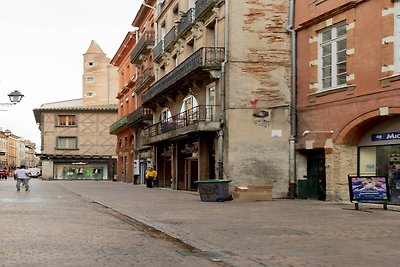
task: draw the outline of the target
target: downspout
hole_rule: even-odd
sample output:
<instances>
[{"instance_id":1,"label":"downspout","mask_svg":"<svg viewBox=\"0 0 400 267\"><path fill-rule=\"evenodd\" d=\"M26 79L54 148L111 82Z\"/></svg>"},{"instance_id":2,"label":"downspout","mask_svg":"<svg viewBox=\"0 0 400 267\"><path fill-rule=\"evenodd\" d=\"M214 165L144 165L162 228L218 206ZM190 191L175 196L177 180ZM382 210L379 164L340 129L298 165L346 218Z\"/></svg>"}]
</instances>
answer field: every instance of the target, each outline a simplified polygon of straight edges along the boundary
<instances>
[{"instance_id":1,"label":"downspout","mask_svg":"<svg viewBox=\"0 0 400 267\"><path fill-rule=\"evenodd\" d=\"M229 0L225 0L225 9L224 32L224 60L221 66L221 93L220 106L221 110L220 121L220 129L218 133L218 178L223 180L224 168L224 156L223 158L224 150L224 145L225 125L226 117L225 110L226 80L226 73L225 68L228 61L228 55L229 53L228 49L229 45L229 40L228 36L229 32Z\"/></svg>"},{"instance_id":2,"label":"downspout","mask_svg":"<svg viewBox=\"0 0 400 267\"><path fill-rule=\"evenodd\" d=\"M291 93L290 118L291 128L291 132L289 140L289 198L294 199L296 195L296 156L295 145L296 141L297 129L296 96L296 81L297 83L296 75L297 71L296 66L297 61L296 59L297 55L296 44L296 33L294 29L295 4L295 0L289 0L289 24L285 31L290 32L291 46Z\"/></svg>"}]
</instances>

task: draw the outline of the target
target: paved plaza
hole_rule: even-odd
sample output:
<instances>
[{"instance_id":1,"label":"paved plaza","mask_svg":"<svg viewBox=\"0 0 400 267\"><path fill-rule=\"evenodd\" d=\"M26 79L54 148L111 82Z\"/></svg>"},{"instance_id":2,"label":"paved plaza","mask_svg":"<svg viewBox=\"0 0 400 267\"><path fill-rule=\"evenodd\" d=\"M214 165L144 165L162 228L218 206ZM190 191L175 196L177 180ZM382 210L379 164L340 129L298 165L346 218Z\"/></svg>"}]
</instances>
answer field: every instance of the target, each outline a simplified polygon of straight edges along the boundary
<instances>
[{"instance_id":1,"label":"paved plaza","mask_svg":"<svg viewBox=\"0 0 400 267\"><path fill-rule=\"evenodd\" d=\"M225 266L356 266L400 266L400 252L396 248L400 238L399 224L400 218L399 207L390 206L385 211L381 205L360 204L360 211L354 210L354 205L347 203L335 203L307 200L278 200L258 202L249 201L201 202L197 193L158 188L149 189L143 186L109 181L44 181L33 179L31 185L32 191L16 193L12 182L0 182L0 188L2 207L7 206L6 211L15 217L0 221L3 229L15 229L14 219L22 219L21 231L10 231L13 236L5 235L12 240L4 242L4 233L1 238L2 243L17 250L15 258L37 257L33 249L27 257L20 248L29 243L48 249L63 244L59 251L60 255L66 251L80 253L79 245L72 242L72 236L84 234L95 229L95 241L99 244L111 239L118 244L114 249L127 251L123 244L131 238L135 238L121 219L90 212L91 207L105 207L142 225L147 225L151 229L160 231L192 248L192 253L180 252L186 257L190 256L192 266L206 266L199 259L208 259L207 263ZM34 209L23 209L23 203L33 203L37 206L50 206L49 210L41 209L37 216L57 221L64 220L67 226L56 239L48 239L39 219L34 222L24 222L24 215L39 212ZM85 221L77 231L73 222L77 218L68 218L64 212L61 219L58 211L51 208L53 202L60 202L66 204L71 213L78 210L77 216ZM23 234L31 230L37 234L33 241L26 241ZM91 264L96 258L95 254L104 252L95 249L86 261ZM177 266L170 261L160 265L156 262L147 266ZM113 232L123 231L123 243L117 236L113 236ZM155 255L167 258L168 252L161 251ZM58 200L59 193L64 191L67 197ZM137 258L128 252L125 257ZM106 231L107 227L114 229L111 233ZM135 265L133 260L131 266L145 266L147 265ZM141 253L135 248L133 253Z\"/></svg>"}]
</instances>

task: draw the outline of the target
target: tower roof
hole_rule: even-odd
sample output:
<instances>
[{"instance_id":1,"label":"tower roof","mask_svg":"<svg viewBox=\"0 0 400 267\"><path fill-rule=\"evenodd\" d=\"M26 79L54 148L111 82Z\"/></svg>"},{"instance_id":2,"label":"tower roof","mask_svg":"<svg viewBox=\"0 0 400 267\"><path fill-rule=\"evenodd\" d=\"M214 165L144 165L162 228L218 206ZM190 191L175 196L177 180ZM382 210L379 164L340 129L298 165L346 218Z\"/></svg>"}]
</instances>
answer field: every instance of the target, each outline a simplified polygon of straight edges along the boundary
<instances>
[{"instance_id":1,"label":"tower roof","mask_svg":"<svg viewBox=\"0 0 400 267\"><path fill-rule=\"evenodd\" d=\"M105 54L98 44L97 43L96 41L92 40L88 49L86 53L87 54L91 53L92 54L96 53L99 54Z\"/></svg>"}]
</instances>

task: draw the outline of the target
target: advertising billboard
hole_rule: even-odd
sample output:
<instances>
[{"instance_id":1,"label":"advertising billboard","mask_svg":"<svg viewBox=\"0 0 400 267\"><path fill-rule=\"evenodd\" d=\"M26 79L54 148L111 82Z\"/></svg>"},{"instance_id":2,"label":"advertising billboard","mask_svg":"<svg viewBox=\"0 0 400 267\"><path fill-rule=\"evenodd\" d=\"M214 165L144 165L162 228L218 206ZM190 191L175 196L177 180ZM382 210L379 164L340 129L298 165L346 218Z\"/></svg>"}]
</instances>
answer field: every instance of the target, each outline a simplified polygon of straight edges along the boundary
<instances>
[{"instance_id":1,"label":"advertising billboard","mask_svg":"<svg viewBox=\"0 0 400 267\"><path fill-rule=\"evenodd\" d=\"M348 176L349 184L350 200L353 201L369 202L367 201L376 202L390 202L390 197L387 177L383 176Z\"/></svg>"}]
</instances>

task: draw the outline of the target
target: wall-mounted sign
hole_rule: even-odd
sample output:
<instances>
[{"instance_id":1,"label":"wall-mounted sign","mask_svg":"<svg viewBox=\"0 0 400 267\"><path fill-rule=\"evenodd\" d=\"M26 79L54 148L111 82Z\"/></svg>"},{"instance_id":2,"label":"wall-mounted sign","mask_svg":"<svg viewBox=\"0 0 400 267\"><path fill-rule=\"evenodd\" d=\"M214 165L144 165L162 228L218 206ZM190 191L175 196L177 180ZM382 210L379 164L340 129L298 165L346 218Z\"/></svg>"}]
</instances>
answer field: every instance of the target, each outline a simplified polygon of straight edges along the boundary
<instances>
[{"instance_id":1,"label":"wall-mounted sign","mask_svg":"<svg viewBox=\"0 0 400 267\"><path fill-rule=\"evenodd\" d=\"M350 198L351 201L382 201L386 202L390 201L390 197L387 177L383 176L349 176L348 178L349 182L349 186Z\"/></svg>"},{"instance_id":2,"label":"wall-mounted sign","mask_svg":"<svg viewBox=\"0 0 400 267\"><path fill-rule=\"evenodd\" d=\"M199 151L198 146L198 142L195 142L195 143L188 145L190 144L186 144L184 149L181 150L181 153L189 154L193 153L197 153Z\"/></svg>"},{"instance_id":3,"label":"wall-mounted sign","mask_svg":"<svg viewBox=\"0 0 400 267\"><path fill-rule=\"evenodd\" d=\"M371 141L383 141L392 140L396 140L400 139L400 132L387 132L389 133L384 133L372 134L371 137Z\"/></svg>"},{"instance_id":4,"label":"wall-mounted sign","mask_svg":"<svg viewBox=\"0 0 400 267\"><path fill-rule=\"evenodd\" d=\"M134 160L133 170L134 174L135 175L139 175L140 173L140 169L139 160Z\"/></svg>"}]
</instances>

